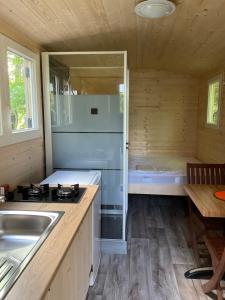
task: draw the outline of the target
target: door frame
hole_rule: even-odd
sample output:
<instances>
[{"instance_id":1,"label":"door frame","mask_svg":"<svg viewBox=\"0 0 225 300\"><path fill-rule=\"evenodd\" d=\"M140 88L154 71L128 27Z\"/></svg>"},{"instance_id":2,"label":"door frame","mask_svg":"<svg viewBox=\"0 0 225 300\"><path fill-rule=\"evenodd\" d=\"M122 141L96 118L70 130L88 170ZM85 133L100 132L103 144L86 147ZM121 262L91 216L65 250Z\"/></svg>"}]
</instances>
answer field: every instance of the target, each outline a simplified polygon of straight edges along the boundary
<instances>
[{"instance_id":1,"label":"door frame","mask_svg":"<svg viewBox=\"0 0 225 300\"><path fill-rule=\"evenodd\" d=\"M49 85L50 79L49 56L52 55L93 55L120 54L124 55L124 100L124 116L123 125L124 129L123 140L123 227L122 238L125 242L126 238L126 221L128 206L128 155L129 133L129 73L127 61L127 51L88 51L82 52L73 51L69 52L42 52L42 75L43 97L44 119L44 126L45 156L46 172L46 176L48 176L53 172L52 149L52 143L51 120L50 100Z\"/></svg>"}]
</instances>

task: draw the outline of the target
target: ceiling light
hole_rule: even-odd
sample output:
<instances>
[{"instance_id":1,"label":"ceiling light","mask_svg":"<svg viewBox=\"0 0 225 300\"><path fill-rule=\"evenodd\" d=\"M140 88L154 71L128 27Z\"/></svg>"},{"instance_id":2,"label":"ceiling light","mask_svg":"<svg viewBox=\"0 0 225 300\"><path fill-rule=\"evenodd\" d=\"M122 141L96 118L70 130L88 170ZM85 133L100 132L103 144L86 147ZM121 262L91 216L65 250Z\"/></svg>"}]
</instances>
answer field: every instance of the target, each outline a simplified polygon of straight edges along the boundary
<instances>
[{"instance_id":1,"label":"ceiling light","mask_svg":"<svg viewBox=\"0 0 225 300\"><path fill-rule=\"evenodd\" d=\"M175 11L176 7L174 3L170 1L166 0L148 0L138 3L135 8L135 13L140 16L142 17L149 18L159 18L165 16L167 16L171 14Z\"/></svg>"}]
</instances>

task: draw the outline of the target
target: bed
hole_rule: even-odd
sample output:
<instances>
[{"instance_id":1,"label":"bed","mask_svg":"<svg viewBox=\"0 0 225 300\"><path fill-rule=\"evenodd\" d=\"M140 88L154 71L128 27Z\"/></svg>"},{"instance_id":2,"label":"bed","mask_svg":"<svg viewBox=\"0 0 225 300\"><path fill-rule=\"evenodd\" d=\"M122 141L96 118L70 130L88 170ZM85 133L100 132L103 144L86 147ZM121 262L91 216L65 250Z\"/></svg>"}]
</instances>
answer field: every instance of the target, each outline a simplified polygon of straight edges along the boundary
<instances>
[{"instance_id":1,"label":"bed","mask_svg":"<svg viewBox=\"0 0 225 300\"><path fill-rule=\"evenodd\" d=\"M168 195L176 195L181 196L186 195L182 185L186 183L186 163L190 162L196 163L201 162L195 158L189 157L173 156L165 155L167 156L139 157L131 158L129 161L128 184L128 192L132 194L145 194Z\"/></svg>"}]
</instances>

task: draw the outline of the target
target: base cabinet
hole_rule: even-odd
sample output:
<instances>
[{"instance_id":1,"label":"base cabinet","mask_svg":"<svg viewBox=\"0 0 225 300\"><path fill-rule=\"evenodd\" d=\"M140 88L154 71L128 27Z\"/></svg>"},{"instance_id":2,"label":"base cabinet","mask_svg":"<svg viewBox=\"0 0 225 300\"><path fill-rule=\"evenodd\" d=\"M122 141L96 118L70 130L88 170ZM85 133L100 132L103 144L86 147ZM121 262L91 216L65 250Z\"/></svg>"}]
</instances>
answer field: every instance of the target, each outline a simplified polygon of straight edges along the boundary
<instances>
[{"instance_id":1,"label":"base cabinet","mask_svg":"<svg viewBox=\"0 0 225 300\"><path fill-rule=\"evenodd\" d=\"M91 206L82 222L76 235L53 280L46 294L43 299L46 300L85 300L89 286L90 276L92 265L92 208Z\"/></svg>"}]
</instances>

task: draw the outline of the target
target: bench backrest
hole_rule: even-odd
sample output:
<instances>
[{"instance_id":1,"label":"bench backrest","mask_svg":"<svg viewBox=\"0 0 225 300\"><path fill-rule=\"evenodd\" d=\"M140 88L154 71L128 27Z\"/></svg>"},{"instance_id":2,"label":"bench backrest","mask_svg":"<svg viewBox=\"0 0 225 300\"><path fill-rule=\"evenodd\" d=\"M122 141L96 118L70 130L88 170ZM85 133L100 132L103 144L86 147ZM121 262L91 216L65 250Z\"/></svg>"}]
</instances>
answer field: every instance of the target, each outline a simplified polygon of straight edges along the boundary
<instances>
[{"instance_id":1,"label":"bench backrest","mask_svg":"<svg viewBox=\"0 0 225 300\"><path fill-rule=\"evenodd\" d=\"M213 164L193 163L187 163L187 183L190 184L225 184L225 164Z\"/></svg>"}]
</instances>

